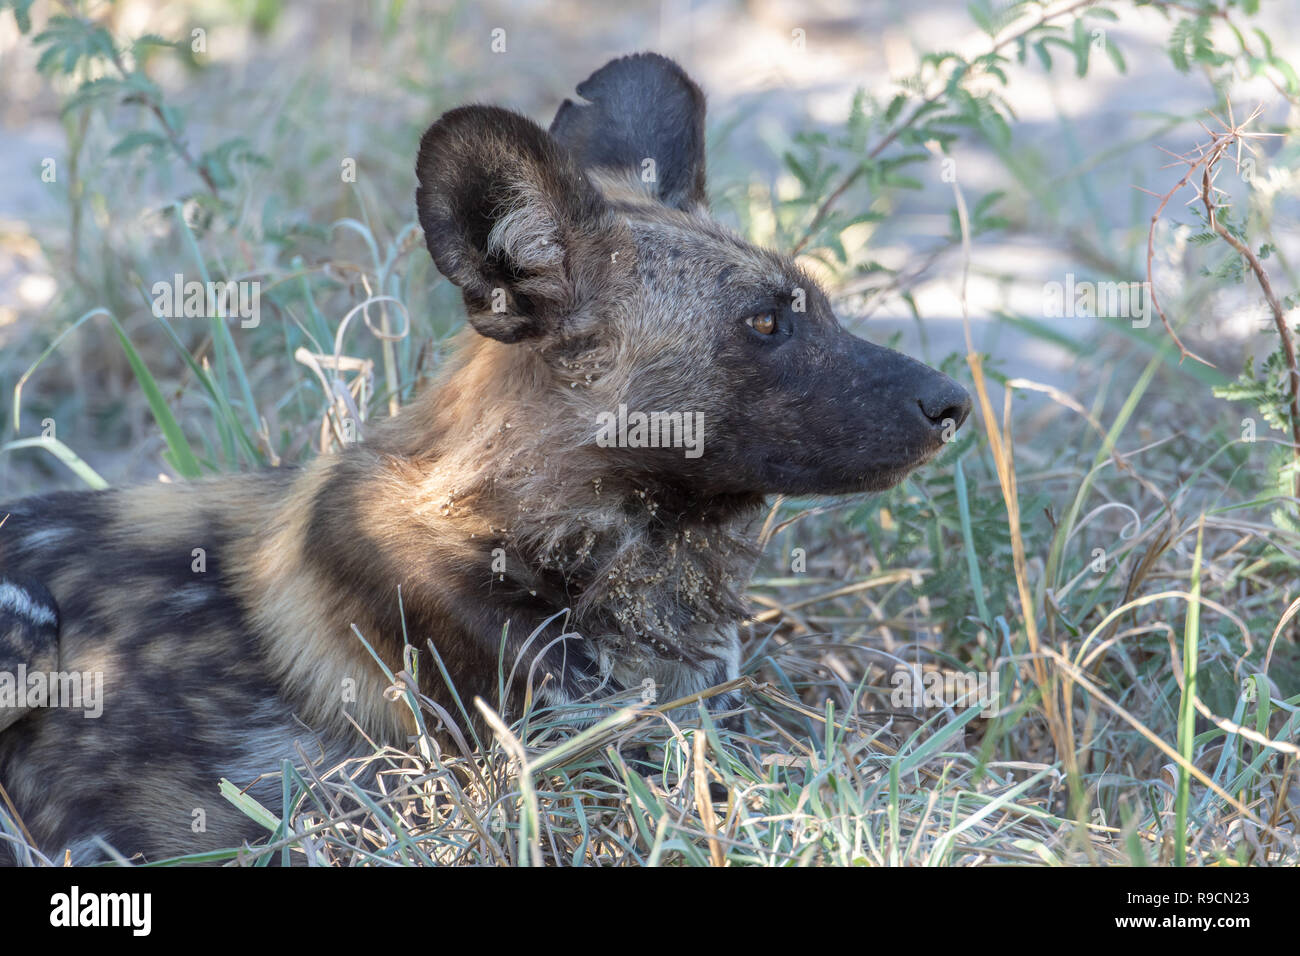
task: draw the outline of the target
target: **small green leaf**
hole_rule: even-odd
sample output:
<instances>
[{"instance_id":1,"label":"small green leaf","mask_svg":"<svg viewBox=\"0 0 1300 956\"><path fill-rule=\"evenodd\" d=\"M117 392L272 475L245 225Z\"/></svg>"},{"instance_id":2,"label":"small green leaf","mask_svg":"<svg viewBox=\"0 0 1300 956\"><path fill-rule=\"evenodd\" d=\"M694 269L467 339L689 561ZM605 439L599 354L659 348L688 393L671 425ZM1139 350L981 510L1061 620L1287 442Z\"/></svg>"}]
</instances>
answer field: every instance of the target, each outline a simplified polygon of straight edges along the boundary
<instances>
[{"instance_id":1,"label":"small green leaf","mask_svg":"<svg viewBox=\"0 0 1300 956\"><path fill-rule=\"evenodd\" d=\"M1091 37L1081 17L1074 21L1073 48L1076 60L1076 72L1079 77L1084 77L1088 70L1091 48Z\"/></svg>"},{"instance_id":2,"label":"small green leaf","mask_svg":"<svg viewBox=\"0 0 1300 956\"><path fill-rule=\"evenodd\" d=\"M30 9L35 0L12 0L8 5L12 7L17 25L21 34L25 35L31 31Z\"/></svg>"},{"instance_id":3,"label":"small green leaf","mask_svg":"<svg viewBox=\"0 0 1300 956\"><path fill-rule=\"evenodd\" d=\"M148 148L155 152L159 151L167 146L167 140L159 134L147 131L134 131L126 135L113 146L108 155L114 157L124 156L143 148Z\"/></svg>"},{"instance_id":4,"label":"small green leaf","mask_svg":"<svg viewBox=\"0 0 1300 956\"><path fill-rule=\"evenodd\" d=\"M1046 47L1046 43L1043 39L1034 44L1033 48L1043 66L1046 71L1052 70L1052 61L1050 53Z\"/></svg>"}]
</instances>

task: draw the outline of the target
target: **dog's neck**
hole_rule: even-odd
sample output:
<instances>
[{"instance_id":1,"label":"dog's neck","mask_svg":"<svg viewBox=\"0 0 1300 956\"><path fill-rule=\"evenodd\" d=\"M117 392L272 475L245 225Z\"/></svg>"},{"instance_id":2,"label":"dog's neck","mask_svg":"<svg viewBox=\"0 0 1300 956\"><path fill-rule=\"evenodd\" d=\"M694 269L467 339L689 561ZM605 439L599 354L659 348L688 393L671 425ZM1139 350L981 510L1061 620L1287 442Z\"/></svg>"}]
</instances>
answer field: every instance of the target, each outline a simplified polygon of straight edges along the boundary
<instances>
[{"instance_id":1,"label":"dog's neck","mask_svg":"<svg viewBox=\"0 0 1300 956\"><path fill-rule=\"evenodd\" d=\"M550 378L550 369L525 348L473 341L466 356L400 415L379 427L367 443L388 488L401 487L401 494L385 496L412 521L425 525L432 539L457 538L471 564L478 560L483 577L543 596L553 605L574 611L574 626L595 640L644 641L688 659L710 632L733 627L744 612L742 594L756 559L752 529L764 501L760 494L699 495L670 477L628 471L626 460L593 442L593 429ZM466 407L470 396L494 395L490 407Z\"/></svg>"},{"instance_id":2,"label":"dog's neck","mask_svg":"<svg viewBox=\"0 0 1300 956\"><path fill-rule=\"evenodd\" d=\"M432 640L463 674L495 674L504 621L513 640L568 608L567 630L582 635L600 674L628 687L683 660L704 666L734 645L734 630L746 612L742 596L756 557L751 530L763 502L760 496L695 497L669 482L641 480L620 471L592 442L581 440L582 424L528 398L538 369L467 362L414 400L398 416L373 426L360 444L318 459L296 476L286 493L267 496L256 534L241 539L235 559L250 569L245 597L275 670L300 691L303 718L342 729L339 688L355 685L356 718L375 737L392 741L411 731L399 709L384 701L384 675L352 632L354 627L393 671L401 666L404 639L423 650ZM437 671L430 662L420 677L430 695L437 693ZM311 635L328 635L328 654L312 650ZM492 697L492 686L459 689ZM483 395L499 397L490 407L480 405Z\"/></svg>"}]
</instances>

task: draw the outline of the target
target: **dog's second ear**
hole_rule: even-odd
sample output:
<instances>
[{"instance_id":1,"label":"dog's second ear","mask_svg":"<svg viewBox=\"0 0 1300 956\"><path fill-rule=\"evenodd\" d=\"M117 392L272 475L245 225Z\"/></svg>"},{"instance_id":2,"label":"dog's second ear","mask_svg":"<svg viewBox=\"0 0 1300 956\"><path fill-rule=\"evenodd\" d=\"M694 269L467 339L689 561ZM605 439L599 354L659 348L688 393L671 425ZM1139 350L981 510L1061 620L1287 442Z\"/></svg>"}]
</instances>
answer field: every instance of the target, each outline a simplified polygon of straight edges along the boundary
<instances>
[{"instance_id":1,"label":"dog's second ear","mask_svg":"<svg viewBox=\"0 0 1300 956\"><path fill-rule=\"evenodd\" d=\"M417 211L430 253L440 271L463 291L470 323L482 334L508 343L560 331L565 318L581 311L602 289L601 263L611 260L609 248L617 244L617 226L605 203L570 154L536 124L521 115L497 107L471 106L450 110L427 130L421 141L417 162Z\"/></svg>"},{"instance_id":2,"label":"dog's second ear","mask_svg":"<svg viewBox=\"0 0 1300 956\"><path fill-rule=\"evenodd\" d=\"M633 173L665 204L682 210L706 204L704 123L705 105L703 92L673 60L650 52L619 58L604 65L576 88L584 104L565 99L549 130L562 145L572 151L584 168L608 168Z\"/></svg>"}]
</instances>

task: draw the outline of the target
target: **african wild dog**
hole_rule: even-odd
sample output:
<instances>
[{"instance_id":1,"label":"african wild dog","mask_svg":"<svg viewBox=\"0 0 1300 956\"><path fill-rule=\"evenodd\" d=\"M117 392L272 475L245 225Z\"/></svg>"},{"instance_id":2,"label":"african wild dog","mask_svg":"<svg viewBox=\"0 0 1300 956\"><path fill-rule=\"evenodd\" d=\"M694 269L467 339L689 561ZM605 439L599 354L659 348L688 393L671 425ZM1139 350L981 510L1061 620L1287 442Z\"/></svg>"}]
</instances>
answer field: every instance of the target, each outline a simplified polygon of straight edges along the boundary
<instances>
[{"instance_id":1,"label":"african wild dog","mask_svg":"<svg viewBox=\"0 0 1300 956\"><path fill-rule=\"evenodd\" d=\"M646 53L610 62L577 88L582 100L564 102L549 131L508 110L475 105L446 112L422 137L416 166L418 216L436 267L463 292L470 329L437 383L359 443L307 465L189 483L34 497L0 510L0 667L103 673L103 716L88 720L75 708L0 708L0 778L24 826L47 854L96 859L99 838L121 851L154 859L256 839L258 828L216 794L221 776L243 786L268 773L251 793L278 806L280 762L303 752L329 761L364 746L348 716L373 740L404 745L413 731L408 710L383 696L388 682L351 629L354 624L393 670L400 667L404 633L420 649L432 640L463 700L497 701L498 657L519 667L506 707L516 715L526 682L543 705L577 701L654 681L664 702L735 676L743 594L755 557L753 522L767 494L842 494L887 488L930 457L969 412L969 396L942 373L843 331L820 288L788 257L753 246L710 220L705 191L703 94L671 60ZM620 409L703 415L703 453L596 440L598 422ZM457 713L430 654L421 650L422 691ZM206 831L194 833L195 809L206 811Z\"/></svg>"}]
</instances>

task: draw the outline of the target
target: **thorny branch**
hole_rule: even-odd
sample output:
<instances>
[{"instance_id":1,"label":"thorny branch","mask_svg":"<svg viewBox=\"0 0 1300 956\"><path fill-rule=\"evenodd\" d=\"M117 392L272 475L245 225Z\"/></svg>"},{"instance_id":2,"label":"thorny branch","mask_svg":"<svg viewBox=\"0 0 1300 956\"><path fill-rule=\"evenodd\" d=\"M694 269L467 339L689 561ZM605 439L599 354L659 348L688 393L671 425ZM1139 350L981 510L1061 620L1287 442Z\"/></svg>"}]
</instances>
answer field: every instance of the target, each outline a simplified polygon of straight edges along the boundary
<instances>
[{"instance_id":1,"label":"thorny branch","mask_svg":"<svg viewBox=\"0 0 1300 956\"><path fill-rule=\"evenodd\" d=\"M1248 140L1279 134L1251 132L1246 129L1262 112L1261 105L1240 123L1235 122L1229 102L1227 123L1215 116L1222 128L1217 131L1201 124L1211 137L1210 143L1199 144L1189 153L1175 156L1175 165L1185 164L1188 171L1171 190L1161 195L1142 189L1160 200L1150 222L1147 246L1147 277L1150 299L1166 329L1180 349L1181 358L1191 358L1207 365L1211 363L1189 351L1174 332L1159 302L1152 273L1155 230L1163 211L1172 197L1185 187L1191 186L1196 191L1192 201L1200 200L1204 206L1209 227L1243 258L1256 278L1271 311L1281 342L1288 371L1293 457L1300 466L1300 376L1293 337L1287 324L1285 310L1273 289L1268 275L1254 251L1226 228L1216 215L1221 204L1215 201L1214 194L1223 192L1214 185L1219 163L1232 147L1236 148L1234 163L1240 172L1242 150L1256 152ZM1300 467L1293 482L1294 493L1300 497ZM1199 173L1199 183L1193 183Z\"/></svg>"},{"instance_id":2,"label":"thorny branch","mask_svg":"<svg viewBox=\"0 0 1300 956\"><path fill-rule=\"evenodd\" d=\"M1206 166L1202 178L1201 198L1205 206L1208 222L1215 232L1246 260L1259 285L1268 304L1281 340L1288 373L1290 396L1290 409L1293 446L1292 451L1293 460L1300 466L1300 375L1292 333L1286 322L1285 311L1271 285L1268 275L1254 251L1230 232L1216 217L1217 204L1212 199L1213 179L1210 169ZM1293 492L1300 498L1300 467L1297 468L1293 476Z\"/></svg>"}]
</instances>

